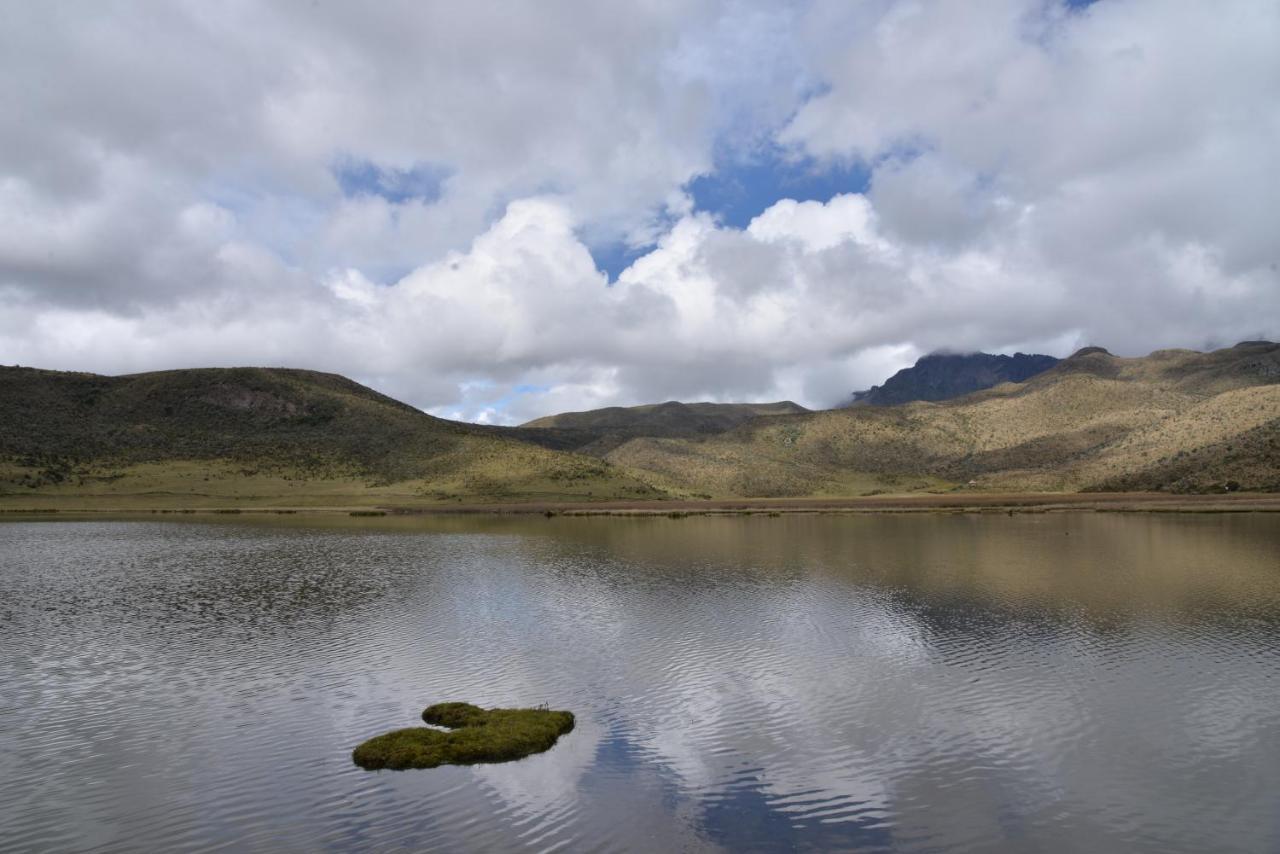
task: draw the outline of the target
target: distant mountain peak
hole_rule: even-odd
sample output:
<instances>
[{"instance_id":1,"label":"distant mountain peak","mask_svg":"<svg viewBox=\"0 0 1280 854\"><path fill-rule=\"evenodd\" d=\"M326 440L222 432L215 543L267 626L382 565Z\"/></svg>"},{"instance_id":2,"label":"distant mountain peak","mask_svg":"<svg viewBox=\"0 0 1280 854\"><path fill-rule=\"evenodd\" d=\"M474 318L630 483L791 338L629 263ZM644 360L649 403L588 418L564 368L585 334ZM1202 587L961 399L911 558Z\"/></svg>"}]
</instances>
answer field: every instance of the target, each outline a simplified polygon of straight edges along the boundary
<instances>
[{"instance_id":1,"label":"distant mountain peak","mask_svg":"<svg viewBox=\"0 0 1280 854\"><path fill-rule=\"evenodd\" d=\"M853 394L852 405L896 405L916 401L940 401L957 397L1007 382L1022 382L1056 365L1059 360L1049 355L1016 353L1012 355L977 353L952 353L935 351L922 357L911 367L900 370L881 385Z\"/></svg>"}]
</instances>

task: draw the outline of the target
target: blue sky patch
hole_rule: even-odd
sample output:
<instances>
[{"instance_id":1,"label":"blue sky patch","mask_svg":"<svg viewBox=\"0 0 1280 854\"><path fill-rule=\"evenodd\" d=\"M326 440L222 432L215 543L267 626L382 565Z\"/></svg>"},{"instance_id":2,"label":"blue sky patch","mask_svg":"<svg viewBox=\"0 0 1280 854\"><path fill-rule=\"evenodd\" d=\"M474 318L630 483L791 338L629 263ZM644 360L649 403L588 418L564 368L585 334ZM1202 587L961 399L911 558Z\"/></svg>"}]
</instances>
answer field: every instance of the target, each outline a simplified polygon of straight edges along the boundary
<instances>
[{"instance_id":1,"label":"blue sky patch","mask_svg":"<svg viewBox=\"0 0 1280 854\"><path fill-rule=\"evenodd\" d=\"M861 165L824 165L810 157L790 158L780 148L770 147L748 159L723 162L711 173L697 177L685 187L695 202L695 209L712 213L727 225L743 229L755 217L781 199L827 201L840 193L865 192L869 184L870 172Z\"/></svg>"},{"instance_id":2,"label":"blue sky patch","mask_svg":"<svg viewBox=\"0 0 1280 854\"><path fill-rule=\"evenodd\" d=\"M825 202L842 193L864 192L869 188L870 171L861 165L825 165L810 157L788 158L779 147L771 147L748 158L736 158L723 160L713 172L697 177L683 187L693 198L695 211L711 213L726 226L743 229L758 215L781 199ZM635 260L652 250L652 246L634 247L620 240L590 248L597 267L608 275L610 283Z\"/></svg>"},{"instance_id":3,"label":"blue sky patch","mask_svg":"<svg viewBox=\"0 0 1280 854\"><path fill-rule=\"evenodd\" d=\"M417 201L429 204L440 199L443 182L454 172L451 168L443 165L430 163L418 163L408 169L384 168L366 159L345 156L334 165L332 172L345 196L352 197L373 195L381 197L394 204L402 204L409 201Z\"/></svg>"},{"instance_id":4,"label":"blue sky patch","mask_svg":"<svg viewBox=\"0 0 1280 854\"><path fill-rule=\"evenodd\" d=\"M610 283L616 282L619 275L638 258L652 250L653 246L634 247L622 241L618 241L601 246L590 247L591 254L597 268L607 274Z\"/></svg>"}]
</instances>

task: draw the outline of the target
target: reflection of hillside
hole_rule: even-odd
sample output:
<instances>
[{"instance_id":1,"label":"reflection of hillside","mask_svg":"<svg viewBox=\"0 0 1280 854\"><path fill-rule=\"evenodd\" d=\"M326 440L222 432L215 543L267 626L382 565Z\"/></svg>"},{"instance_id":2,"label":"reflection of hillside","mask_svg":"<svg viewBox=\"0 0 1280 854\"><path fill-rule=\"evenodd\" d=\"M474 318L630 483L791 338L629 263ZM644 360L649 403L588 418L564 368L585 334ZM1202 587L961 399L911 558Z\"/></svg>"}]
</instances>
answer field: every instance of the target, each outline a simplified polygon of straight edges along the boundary
<instances>
[{"instance_id":1,"label":"reflection of hillside","mask_svg":"<svg viewBox=\"0 0 1280 854\"><path fill-rule=\"evenodd\" d=\"M558 565L560 572L607 576L619 583L611 568L621 564L642 563L645 572L625 576L626 584L667 584L676 579L691 590L734 581L748 584L813 579L896 592L926 607L932 602L964 602L999 609L1035 608L1084 615L1100 621L1132 614L1206 616L1224 607L1262 615L1280 612L1280 575L1274 571L1275 554L1280 554L1280 528L1269 514L1049 514L889 514L834 516L639 518L567 518L466 516L358 518L338 517L237 517L236 525L412 533L470 534L483 533L529 537L523 549L557 554L569 542L597 560Z\"/></svg>"},{"instance_id":2,"label":"reflection of hillside","mask_svg":"<svg viewBox=\"0 0 1280 854\"><path fill-rule=\"evenodd\" d=\"M1274 571L1275 556L1280 553L1280 525L1265 516L1064 513L1008 516L935 514L828 517L663 519L503 520L503 530L551 533L598 547L616 560L644 562L652 572L669 573L696 587L736 578L769 582L787 578L817 578L897 592L919 602L959 600L994 608L1034 608L1085 614L1099 620L1134 614L1208 615L1220 608L1243 609L1255 614L1280 612L1280 575Z\"/></svg>"}]
</instances>

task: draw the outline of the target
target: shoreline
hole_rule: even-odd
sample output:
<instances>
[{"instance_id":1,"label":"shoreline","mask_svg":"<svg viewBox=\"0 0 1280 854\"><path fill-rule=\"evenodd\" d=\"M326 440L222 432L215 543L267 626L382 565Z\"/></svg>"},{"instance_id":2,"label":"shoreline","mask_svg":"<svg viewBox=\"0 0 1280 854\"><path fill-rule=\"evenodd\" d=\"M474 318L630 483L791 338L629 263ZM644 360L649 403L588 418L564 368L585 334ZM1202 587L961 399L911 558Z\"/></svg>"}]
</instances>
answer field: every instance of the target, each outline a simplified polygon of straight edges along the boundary
<instances>
[{"instance_id":1,"label":"shoreline","mask_svg":"<svg viewBox=\"0 0 1280 854\"><path fill-rule=\"evenodd\" d=\"M751 499L672 500L653 502L618 501L586 502L542 502L459 505L440 507L386 507L390 515L481 514L502 515L533 514L575 516L630 516L884 513L957 512L1000 513L1069 511L1122 512L1280 512L1280 494L1177 495L1161 493L993 493L977 495L918 495L835 498L773 498Z\"/></svg>"},{"instance_id":2,"label":"shoreline","mask_svg":"<svg viewBox=\"0 0 1280 854\"><path fill-rule=\"evenodd\" d=\"M108 501L89 507L0 507L0 517L68 515L341 515L363 517L457 515L505 515L659 517L761 515L901 513L1026 513L1069 512L1215 513L1280 512L1280 493L1175 494L1163 493L990 493L961 495L917 494L912 495L816 498L701 499L507 502L442 504L406 504L306 506L291 505L244 507L131 507Z\"/></svg>"}]
</instances>

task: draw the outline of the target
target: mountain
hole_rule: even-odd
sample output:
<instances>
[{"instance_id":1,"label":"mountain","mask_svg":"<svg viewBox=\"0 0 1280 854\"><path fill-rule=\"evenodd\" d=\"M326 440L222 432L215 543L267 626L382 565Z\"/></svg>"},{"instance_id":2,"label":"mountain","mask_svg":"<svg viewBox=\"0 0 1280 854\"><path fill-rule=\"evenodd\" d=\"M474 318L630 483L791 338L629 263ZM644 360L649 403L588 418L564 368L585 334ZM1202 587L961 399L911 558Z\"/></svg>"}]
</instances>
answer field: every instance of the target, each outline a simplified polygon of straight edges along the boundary
<instances>
[{"instance_id":1,"label":"mountain","mask_svg":"<svg viewBox=\"0 0 1280 854\"><path fill-rule=\"evenodd\" d=\"M465 500L653 497L656 493L642 481L601 460L549 450L475 427L435 418L340 376L303 370L255 368L177 370L117 377L0 366L0 497L11 503L42 495L70 497L131 496L139 501L188 504L265 503L361 503L414 499Z\"/></svg>"},{"instance_id":2,"label":"mountain","mask_svg":"<svg viewBox=\"0 0 1280 854\"><path fill-rule=\"evenodd\" d=\"M1143 358L1118 358L1099 348L1087 348L1021 383L1008 383L942 402L916 402L893 406L862 406L749 421L723 434L703 439L634 439L611 451L605 458L628 469L647 472L669 488L719 496L843 495L962 487L1014 490L1158 489L1188 492L1227 489L1280 490L1280 344L1258 341L1208 353L1185 350L1160 350Z\"/></svg>"},{"instance_id":3,"label":"mountain","mask_svg":"<svg viewBox=\"0 0 1280 854\"><path fill-rule=\"evenodd\" d=\"M810 411L790 401L767 403L687 403L669 401L664 403L626 407L614 407L546 416L526 423L512 433L515 437L550 447L601 456L633 438L642 437L691 438L722 433L757 417L798 414Z\"/></svg>"},{"instance_id":4,"label":"mountain","mask_svg":"<svg viewBox=\"0 0 1280 854\"><path fill-rule=\"evenodd\" d=\"M851 405L896 405L916 401L939 401L953 398L1008 382L1020 383L1054 366L1060 360L1048 355L1016 353L1012 356L982 353L956 354L935 353L922 357L911 367L900 370L882 384L867 390L853 393Z\"/></svg>"},{"instance_id":5,"label":"mountain","mask_svg":"<svg viewBox=\"0 0 1280 854\"><path fill-rule=\"evenodd\" d=\"M1209 353L1166 349L1142 358L1123 358L1089 347L1020 383L1005 383L950 400L810 412L792 404L665 404L553 416L519 428L490 428L438 419L340 376L299 370L252 368L179 370L119 377L0 367L0 508L63 507L226 507L352 506L470 501L556 501L682 497L854 496L880 493L960 490L1069 491L1087 490L1280 491L1280 344L1256 340Z\"/></svg>"}]
</instances>

